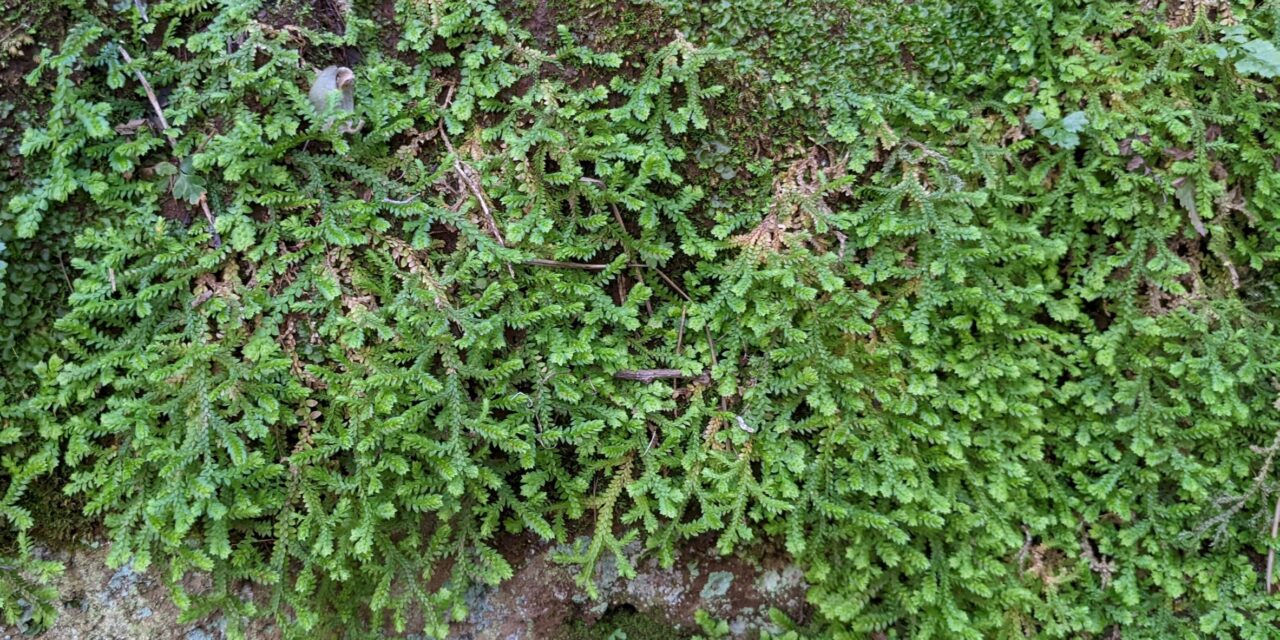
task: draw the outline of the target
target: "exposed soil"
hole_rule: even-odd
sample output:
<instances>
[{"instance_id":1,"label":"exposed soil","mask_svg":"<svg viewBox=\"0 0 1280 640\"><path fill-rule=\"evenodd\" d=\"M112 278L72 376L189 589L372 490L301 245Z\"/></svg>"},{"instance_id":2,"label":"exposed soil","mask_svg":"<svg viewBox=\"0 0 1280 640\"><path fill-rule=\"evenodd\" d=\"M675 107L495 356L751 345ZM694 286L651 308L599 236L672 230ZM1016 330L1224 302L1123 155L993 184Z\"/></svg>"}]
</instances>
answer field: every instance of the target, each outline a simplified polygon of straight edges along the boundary
<instances>
[{"instance_id":1,"label":"exposed soil","mask_svg":"<svg viewBox=\"0 0 1280 640\"><path fill-rule=\"evenodd\" d=\"M789 563L781 553L760 550L721 557L708 539L681 549L670 568L663 569L655 556L643 554L639 544L628 546L625 554L638 575L632 580L621 578L612 557L602 558L594 579L601 598L594 601L573 580L579 568L556 563L553 557L571 551L567 545L534 545L527 549L514 577L495 589L477 589L468 594L469 619L453 627L459 640L533 640L562 637L570 626L582 621L590 625L612 610L634 611L666 624L679 633L696 630L695 613L702 609L715 618L728 620L733 637L753 638L769 625L769 608L778 608L794 620L804 619L806 586L801 569Z\"/></svg>"},{"instance_id":2,"label":"exposed soil","mask_svg":"<svg viewBox=\"0 0 1280 640\"><path fill-rule=\"evenodd\" d=\"M580 568L557 563L555 557L570 550L567 545L552 545L527 537L503 545L505 554L516 569L514 577L495 588L474 588L466 594L470 616L452 627L451 637L460 640L546 640L577 636L599 623L607 634L618 617L643 618L670 631L671 640L697 630L694 614L702 609L715 618L728 621L733 637L753 638L769 626L769 610L776 607L796 621L806 618L805 594L807 589L802 572L778 552L760 550L720 557L709 540L694 542L676 555L673 567L665 569L636 543L625 551L638 576L630 581L621 577L611 557L600 562L594 579L601 598L593 600L573 580ZM218 640L225 637L225 619L212 617L189 623L178 623L179 612L155 569L142 574L126 567L114 571L106 565L107 544L75 551L45 554L66 564L66 572L55 582L60 594L57 623L38 637L44 640ZM252 640L275 640L280 635L273 625L263 620L245 633ZM23 629L0 626L0 640L28 638ZM198 577L187 584L189 592L197 592L206 586ZM259 596L246 588L244 597Z\"/></svg>"},{"instance_id":3,"label":"exposed soil","mask_svg":"<svg viewBox=\"0 0 1280 640\"><path fill-rule=\"evenodd\" d=\"M36 637L42 640L212 640L225 637L225 620L217 617L182 625L178 622L179 612L158 575L158 570L140 573L127 566L114 571L107 564L108 545L100 544L72 552L58 552L45 556L63 563L67 570L54 583L60 594L57 604L58 618L53 627ZM249 637L258 640L272 640L278 636L270 626L262 625L249 630ZM21 629L0 625L0 640L15 640L32 637ZM188 587L197 590L203 586L194 579Z\"/></svg>"}]
</instances>

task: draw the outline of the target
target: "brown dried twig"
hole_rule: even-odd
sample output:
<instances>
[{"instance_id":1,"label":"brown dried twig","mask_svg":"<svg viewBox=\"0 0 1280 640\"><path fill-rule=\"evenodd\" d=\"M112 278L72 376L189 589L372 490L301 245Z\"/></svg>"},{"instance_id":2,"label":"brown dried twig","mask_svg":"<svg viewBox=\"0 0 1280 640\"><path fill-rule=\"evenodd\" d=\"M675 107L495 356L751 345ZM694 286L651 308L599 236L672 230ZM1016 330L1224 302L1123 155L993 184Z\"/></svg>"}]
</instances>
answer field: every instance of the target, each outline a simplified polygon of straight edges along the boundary
<instances>
[{"instance_id":1,"label":"brown dried twig","mask_svg":"<svg viewBox=\"0 0 1280 640\"><path fill-rule=\"evenodd\" d=\"M624 234L630 237L630 234L616 204L610 202L610 206L615 220ZM633 264L631 266L633 274L639 283L647 286L644 279L639 265ZM647 312L651 317L653 314L653 308L648 299L645 302ZM623 247L629 257L631 253L629 248Z\"/></svg>"},{"instance_id":2,"label":"brown dried twig","mask_svg":"<svg viewBox=\"0 0 1280 640\"><path fill-rule=\"evenodd\" d=\"M662 379L673 379L696 378L700 375L686 374L678 369L645 369L641 370L620 370L613 375L616 379L637 381L647 383Z\"/></svg>"},{"instance_id":3,"label":"brown dried twig","mask_svg":"<svg viewBox=\"0 0 1280 640\"><path fill-rule=\"evenodd\" d=\"M592 263L577 263L535 258L527 260L523 263L529 266L538 266L552 268L573 269L593 271L601 271L607 269L610 265L606 264Z\"/></svg>"},{"instance_id":4,"label":"brown dried twig","mask_svg":"<svg viewBox=\"0 0 1280 640\"><path fill-rule=\"evenodd\" d=\"M143 88L154 111L158 118L162 133L166 136L172 149L177 153L177 140L170 130L167 120L164 115L155 92L147 79L140 69L135 69L135 74ZM198 203L207 222L213 248L219 248L221 244L221 238L215 227L214 217L208 204L206 194L202 193L199 198ZM117 48L126 64L133 65L135 61L122 46L117 44Z\"/></svg>"},{"instance_id":5,"label":"brown dried twig","mask_svg":"<svg viewBox=\"0 0 1280 640\"><path fill-rule=\"evenodd\" d=\"M680 355L682 351L687 315L687 307L682 304L681 311L681 315L678 332L678 336L676 350L676 354Z\"/></svg>"},{"instance_id":6,"label":"brown dried twig","mask_svg":"<svg viewBox=\"0 0 1280 640\"><path fill-rule=\"evenodd\" d=\"M169 126L160 106L156 95L149 82L139 68L135 70L135 74L142 86L154 111L159 119L161 130L169 139L171 144L177 144L172 134L168 132ZM134 60L125 49L120 45L116 46L126 64L134 65Z\"/></svg>"},{"instance_id":7,"label":"brown dried twig","mask_svg":"<svg viewBox=\"0 0 1280 640\"><path fill-rule=\"evenodd\" d=\"M660 269L656 267L651 267L659 276L665 282L679 295L687 302L692 303L691 297L678 285ZM716 354L717 350L715 342L710 331L709 325L704 324L704 332L709 345L712 362L713 367L718 366L718 358Z\"/></svg>"},{"instance_id":8,"label":"brown dried twig","mask_svg":"<svg viewBox=\"0 0 1280 640\"><path fill-rule=\"evenodd\" d=\"M1273 571L1275 560L1275 545L1278 533L1280 530L1280 496L1278 494L1273 515L1271 530L1271 536L1272 546L1268 550L1266 565L1266 593L1271 595L1273 588Z\"/></svg>"},{"instance_id":9,"label":"brown dried twig","mask_svg":"<svg viewBox=\"0 0 1280 640\"><path fill-rule=\"evenodd\" d=\"M501 247L506 248L507 246L488 204L486 195L469 171L470 167L463 163L453 146L442 121L439 126L439 133L454 161L454 168L459 177L478 201L486 223L490 232ZM507 268L511 277L515 277L514 268L508 263Z\"/></svg>"},{"instance_id":10,"label":"brown dried twig","mask_svg":"<svg viewBox=\"0 0 1280 640\"><path fill-rule=\"evenodd\" d=\"M415 201L419 196L418 194L414 194L409 197L405 199L393 199L389 197L383 199L384 203L399 205L404 205L409 204Z\"/></svg>"}]
</instances>

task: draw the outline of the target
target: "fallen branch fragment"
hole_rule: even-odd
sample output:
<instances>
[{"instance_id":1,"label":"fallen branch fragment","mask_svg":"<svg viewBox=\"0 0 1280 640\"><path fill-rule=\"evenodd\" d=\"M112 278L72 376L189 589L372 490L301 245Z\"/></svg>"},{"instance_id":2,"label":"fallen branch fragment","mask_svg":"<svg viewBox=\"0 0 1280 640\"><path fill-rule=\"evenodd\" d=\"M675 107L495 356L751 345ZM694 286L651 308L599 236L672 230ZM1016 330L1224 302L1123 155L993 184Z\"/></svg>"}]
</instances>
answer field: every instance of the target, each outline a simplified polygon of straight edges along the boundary
<instances>
[{"instance_id":1,"label":"fallen branch fragment","mask_svg":"<svg viewBox=\"0 0 1280 640\"><path fill-rule=\"evenodd\" d=\"M630 232L628 231L624 220L616 204L610 203L614 218L624 234L630 236ZM630 264L631 268L634 275L640 284L647 286L640 268L644 265L636 264ZM649 316L653 316L653 309L650 301L646 298L645 303L647 312ZM631 252L630 248L624 248L630 258Z\"/></svg>"},{"instance_id":2,"label":"fallen branch fragment","mask_svg":"<svg viewBox=\"0 0 1280 640\"><path fill-rule=\"evenodd\" d=\"M449 153L453 158L455 172L477 200L479 204L489 230L499 245L505 249L507 246L489 206L486 195L469 171L470 167L463 163L453 146L445 130L444 123L440 122L438 131ZM512 278L516 277L514 271L510 264L506 265Z\"/></svg>"},{"instance_id":3,"label":"fallen branch fragment","mask_svg":"<svg viewBox=\"0 0 1280 640\"><path fill-rule=\"evenodd\" d=\"M1268 550L1266 565L1266 593L1271 594L1273 590L1273 573L1275 558L1275 545L1278 533L1280 530L1280 496L1277 497L1271 528L1271 537L1272 545Z\"/></svg>"},{"instance_id":4,"label":"fallen branch fragment","mask_svg":"<svg viewBox=\"0 0 1280 640\"><path fill-rule=\"evenodd\" d=\"M537 266L553 268L572 269L595 271L601 271L608 268L609 264L580 263L566 262L544 259L529 259L523 263L530 266Z\"/></svg>"},{"instance_id":5,"label":"fallen branch fragment","mask_svg":"<svg viewBox=\"0 0 1280 640\"><path fill-rule=\"evenodd\" d=\"M195 309L208 300L212 298L214 294L212 290L207 290L200 293L190 304L190 308Z\"/></svg>"},{"instance_id":6,"label":"fallen branch fragment","mask_svg":"<svg viewBox=\"0 0 1280 640\"><path fill-rule=\"evenodd\" d=\"M660 277L665 282L681 297L687 302L692 303L691 297L673 280L661 270L655 267L651 267ZM717 348L714 340L711 334L709 324L704 325L704 332L710 349L709 354L712 360L712 367L718 366Z\"/></svg>"},{"instance_id":7,"label":"fallen branch fragment","mask_svg":"<svg viewBox=\"0 0 1280 640\"><path fill-rule=\"evenodd\" d=\"M677 369L645 369L643 370L620 370L613 375L617 379L638 381L646 383L661 379L672 379L695 378L700 375L686 374Z\"/></svg>"},{"instance_id":8,"label":"fallen branch fragment","mask_svg":"<svg viewBox=\"0 0 1280 640\"><path fill-rule=\"evenodd\" d=\"M159 120L162 132L169 138L171 144L176 144L172 134L168 132L169 126L160 106L156 94L145 76L140 69L135 69L135 74L144 89L149 101ZM126 64L134 65L134 60L122 46L117 45L118 50Z\"/></svg>"},{"instance_id":9,"label":"fallen branch fragment","mask_svg":"<svg viewBox=\"0 0 1280 640\"><path fill-rule=\"evenodd\" d=\"M399 205L409 204L415 201L419 196L418 194L415 194L405 199L393 199L388 197L383 199L384 203Z\"/></svg>"},{"instance_id":10,"label":"fallen branch fragment","mask_svg":"<svg viewBox=\"0 0 1280 640\"><path fill-rule=\"evenodd\" d=\"M199 197L199 204L208 224L208 230L211 236L211 243L214 248L219 248L221 244L220 234L217 232L214 221L214 217L207 202L207 194L203 193Z\"/></svg>"}]
</instances>

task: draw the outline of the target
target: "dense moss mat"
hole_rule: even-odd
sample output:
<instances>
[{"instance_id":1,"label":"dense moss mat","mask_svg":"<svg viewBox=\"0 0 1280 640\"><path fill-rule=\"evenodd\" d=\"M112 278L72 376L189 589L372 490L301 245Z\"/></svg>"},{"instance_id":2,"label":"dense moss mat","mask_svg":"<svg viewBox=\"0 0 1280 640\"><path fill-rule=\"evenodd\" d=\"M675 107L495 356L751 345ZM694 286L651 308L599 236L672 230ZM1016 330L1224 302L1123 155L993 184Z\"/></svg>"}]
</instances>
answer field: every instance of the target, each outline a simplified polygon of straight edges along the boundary
<instances>
[{"instance_id":1,"label":"dense moss mat","mask_svg":"<svg viewBox=\"0 0 1280 640\"><path fill-rule=\"evenodd\" d=\"M564 640L678 640L691 637L687 634L681 633L667 625L639 612L628 610L626 611L610 611L590 625L580 621L574 623L565 633Z\"/></svg>"},{"instance_id":2,"label":"dense moss mat","mask_svg":"<svg viewBox=\"0 0 1280 640\"><path fill-rule=\"evenodd\" d=\"M597 563L635 541L662 560L689 539L713 533L721 553L777 542L806 570L814 618L802 632L778 621L775 638L1272 637L1280 608L1266 587L1280 435L1278 310L1280 5L1222 0L736 1L732 2L156 0L118 3L60 2L5 16L0 141L15 154L0 182L0 522L12 542L0 566L0 613L47 625L51 564L34 559L33 539L61 534L30 500L64 494L112 539L111 562L159 572L192 617L221 611L235 636L248 618L271 616L292 636L448 635L449 622L468 616L466 591L512 574L499 540L526 531L567 545L588 592ZM190 594L180 585L194 572L212 575L210 588ZM246 582L266 597L241 599Z\"/></svg>"}]
</instances>

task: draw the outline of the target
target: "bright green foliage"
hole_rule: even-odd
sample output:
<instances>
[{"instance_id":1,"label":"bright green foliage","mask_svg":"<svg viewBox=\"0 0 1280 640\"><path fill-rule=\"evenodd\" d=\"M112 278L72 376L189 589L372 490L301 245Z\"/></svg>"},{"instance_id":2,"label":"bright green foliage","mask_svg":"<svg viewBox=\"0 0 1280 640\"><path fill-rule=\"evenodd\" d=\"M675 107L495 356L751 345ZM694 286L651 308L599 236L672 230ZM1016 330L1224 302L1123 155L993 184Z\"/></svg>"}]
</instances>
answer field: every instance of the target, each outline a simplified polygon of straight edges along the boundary
<instances>
[{"instance_id":1,"label":"bright green foliage","mask_svg":"<svg viewBox=\"0 0 1280 640\"><path fill-rule=\"evenodd\" d=\"M28 501L29 490L57 467L59 454L57 417L30 402L43 382L53 382L43 373L48 369L41 364L56 346L57 338L50 326L64 305L71 288L69 264L72 240L82 216L68 214L47 223L50 233L30 238L16 233L20 215L13 208L0 204L0 626L33 631L49 625L53 618L52 600L56 595L47 582L62 569L57 563L39 560L33 554L35 542L29 534L40 512ZM24 48L62 39L58 25L49 23L51 8L37 6L0 18L0 71ZM39 119L43 95L0 89L0 147L7 158L19 158L23 132ZM0 171L0 203L8 204L27 196L31 185L23 183L20 163L13 161ZM20 83L22 78L5 73L7 82ZM43 486L55 496L59 487ZM39 174L34 164L24 167Z\"/></svg>"},{"instance_id":2,"label":"bright green foliage","mask_svg":"<svg viewBox=\"0 0 1280 640\"><path fill-rule=\"evenodd\" d=\"M466 614L465 590L511 576L500 540L525 531L566 544L585 528L593 535L567 555L589 591L597 562L638 540L664 561L692 537L712 535L723 554L776 540L808 571L817 637L1081 637L1266 637L1280 610L1262 586L1279 426L1277 314L1277 9L1246 4L1195 11L1123 1L823 2L645 3L681 29L645 34L623 21L621 53L587 45L612 41L587 3L548 3L564 24L556 30L501 2L407 0L318 18L256 0L170 0L110 9L66 7L67 33L27 77L43 104L22 106L22 176L4 184L5 305L38 305L4 328L6 378L0 392L1 517L31 564L24 489L58 471L112 536L111 562L160 571L191 616L223 609L234 633L247 617L274 615L291 634L393 634L418 618L436 638ZM355 113L345 127L327 126L305 95L316 71L340 63L356 73ZM681 369L686 379L645 382L614 377L635 369ZM137 73L158 90L169 130L161 132ZM194 570L214 576L210 591L186 594L178 582ZM0 581L0 612L16 611L13 587ZM265 586L268 599L242 601L244 582ZM19 585L52 567L32 564Z\"/></svg>"}]
</instances>

